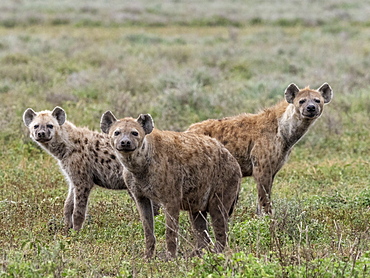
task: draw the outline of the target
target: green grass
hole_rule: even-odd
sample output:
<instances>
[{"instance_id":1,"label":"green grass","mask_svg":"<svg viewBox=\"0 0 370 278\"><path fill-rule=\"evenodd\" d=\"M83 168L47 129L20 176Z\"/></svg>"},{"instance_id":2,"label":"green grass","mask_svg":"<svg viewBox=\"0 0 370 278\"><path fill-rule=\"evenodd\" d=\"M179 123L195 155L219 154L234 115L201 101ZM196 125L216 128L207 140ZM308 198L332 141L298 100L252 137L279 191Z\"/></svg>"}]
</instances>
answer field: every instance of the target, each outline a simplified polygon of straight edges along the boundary
<instances>
[{"instance_id":1,"label":"green grass","mask_svg":"<svg viewBox=\"0 0 370 278\"><path fill-rule=\"evenodd\" d=\"M117 1L113 5L100 1L82 1L78 3L67 1L22 1L22 5L8 1L0 2L0 37L0 277L368 277L370 265L370 192L369 183L370 131L369 127L370 101L369 89L370 39L367 1L349 1L303 2L299 5L294 1L206 1L202 3L190 1L136 1L130 4ZM181 214L179 257L173 261L165 262L165 228L163 215L156 216L157 257L149 263L143 259L144 243L142 228L135 206L126 191L110 191L97 188L92 193L89 204L89 217L80 233L63 234L63 205L67 192L67 185L54 159L31 142L21 119L24 109L31 107L35 110L53 109L57 104L65 109L69 119L76 124L98 130L100 117L108 109L120 117L151 113L158 128L182 131L192 123L209 118L218 118L245 112L256 112L281 100L285 89L292 81L301 87L310 85L313 89L328 81L334 91L334 99L325 109L324 114L294 149L289 161L276 177L273 190L273 196L276 212L273 217L256 217L256 185L251 178L244 179L239 201L230 223L229 245L223 254L206 253L202 258L191 258L192 235L186 213Z\"/></svg>"}]
</instances>

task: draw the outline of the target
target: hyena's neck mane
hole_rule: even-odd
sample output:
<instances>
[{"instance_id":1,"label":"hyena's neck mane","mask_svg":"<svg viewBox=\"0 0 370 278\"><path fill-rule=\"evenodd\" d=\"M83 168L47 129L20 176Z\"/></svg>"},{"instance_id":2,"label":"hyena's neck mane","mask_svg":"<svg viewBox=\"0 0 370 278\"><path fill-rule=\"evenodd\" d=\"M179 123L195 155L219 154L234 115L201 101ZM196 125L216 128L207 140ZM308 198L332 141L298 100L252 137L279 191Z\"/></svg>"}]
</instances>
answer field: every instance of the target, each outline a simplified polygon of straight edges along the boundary
<instances>
[{"instance_id":1,"label":"hyena's neck mane","mask_svg":"<svg viewBox=\"0 0 370 278\"><path fill-rule=\"evenodd\" d=\"M50 142L43 143L42 146L49 152L58 159L62 160L69 156L76 148L76 145L81 142L79 137L76 131L77 127L70 122L66 121L60 128L58 132L57 131L53 138Z\"/></svg>"},{"instance_id":2,"label":"hyena's neck mane","mask_svg":"<svg viewBox=\"0 0 370 278\"><path fill-rule=\"evenodd\" d=\"M278 124L278 134L283 140L287 149L291 149L305 134L308 130L311 125L317 120L313 119L302 118L297 110L293 104L289 104L284 101L271 108L275 110L277 120Z\"/></svg>"}]
</instances>

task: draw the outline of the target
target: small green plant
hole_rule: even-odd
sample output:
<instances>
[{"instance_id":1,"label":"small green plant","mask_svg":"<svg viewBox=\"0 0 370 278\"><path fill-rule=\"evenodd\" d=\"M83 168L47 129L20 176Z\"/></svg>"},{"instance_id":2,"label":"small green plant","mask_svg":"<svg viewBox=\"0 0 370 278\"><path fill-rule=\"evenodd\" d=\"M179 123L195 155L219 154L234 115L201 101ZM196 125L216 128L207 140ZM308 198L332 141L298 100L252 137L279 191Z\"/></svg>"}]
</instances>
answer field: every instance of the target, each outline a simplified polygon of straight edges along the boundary
<instances>
[{"instance_id":1,"label":"small green plant","mask_svg":"<svg viewBox=\"0 0 370 278\"><path fill-rule=\"evenodd\" d=\"M259 259L250 254L248 255L243 252L238 252L231 254L219 254L207 253L201 258L195 258L191 261L197 266L189 273L189 277L254 277L278 277L282 274L278 263L273 261L264 261L264 259Z\"/></svg>"}]
</instances>

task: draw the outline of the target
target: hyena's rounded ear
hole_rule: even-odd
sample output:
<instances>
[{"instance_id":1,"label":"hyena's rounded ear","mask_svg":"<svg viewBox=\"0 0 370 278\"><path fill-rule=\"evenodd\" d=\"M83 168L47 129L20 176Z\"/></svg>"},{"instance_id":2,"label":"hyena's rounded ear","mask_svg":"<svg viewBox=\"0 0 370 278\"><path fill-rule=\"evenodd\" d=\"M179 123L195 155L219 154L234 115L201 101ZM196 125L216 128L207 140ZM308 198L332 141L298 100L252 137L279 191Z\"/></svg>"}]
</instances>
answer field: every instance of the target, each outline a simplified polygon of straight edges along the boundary
<instances>
[{"instance_id":1,"label":"hyena's rounded ear","mask_svg":"<svg viewBox=\"0 0 370 278\"><path fill-rule=\"evenodd\" d=\"M36 113L32 108L28 108L28 110L27 108L23 114L23 120L24 124L28 127L33 120L36 115Z\"/></svg>"},{"instance_id":2,"label":"hyena's rounded ear","mask_svg":"<svg viewBox=\"0 0 370 278\"><path fill-rule=\"evenodd\" d=\"M140 115L137 119L137 121L143 128L145 132L145 134L150 134L154 128L154 122L150 114L140 114Z\"/></svg>"},{"instance_id":3,"label":"hyena's rounded ear","mask_svg":"<svg viewBox=\"0 0 370 278\"><path fill-rule=\"evenodd\" d=\"M52 115L57 121L60 126L64 124L66 120L66 116L67 117L65 112L62 108L57 106L57 107L54 108L52 112Z\"/></svg>"},{"instance_id":4,"label":"hyena's rounded ear","mask_svg":"<svg viewBox=\"0 0 370 278\"><path fill-rule=\"evenodd\" d=\"M333 96L333 91L329 84L327 83L323 83L325 84L321 85L317 91L320 92L320 93L324 99L324 103L329 103L331 100Z\"/></svg>"},{"instance_id":5,"label":"hyena's rounded ear","mask_svg":"<svg viewBox=\"0 0 370 278\"><path fill-rule=\"evenodd\" d=\"M299 91L299 89L297 85L293 83L292 83L286 88L285 93L285 98L288 103L293 103L294 99Z\"/></svg>"},{"instance_id":6,"label":"hyena's rounded ear","mask_svg":"<svg viewBox=\"0 0 370 278\"><path fill-rule=\"evenodd\" d=\"M102 132L108 134L109 132L110 127L117 121L117 119L113 114L111 111L106 111L102 116L101 118L100 125Z\"/></svg>"}]
</instances>

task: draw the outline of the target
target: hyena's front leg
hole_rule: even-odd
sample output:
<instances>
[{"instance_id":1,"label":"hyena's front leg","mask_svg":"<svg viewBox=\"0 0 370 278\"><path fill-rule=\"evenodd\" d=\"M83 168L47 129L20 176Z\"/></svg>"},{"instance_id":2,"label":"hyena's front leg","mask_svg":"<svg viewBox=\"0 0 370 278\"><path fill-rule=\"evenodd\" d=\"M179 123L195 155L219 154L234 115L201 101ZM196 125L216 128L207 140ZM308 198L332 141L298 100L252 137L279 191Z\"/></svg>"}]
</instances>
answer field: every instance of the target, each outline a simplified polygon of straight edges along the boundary
<instances>
[{"instance_id":1,"label":"hyena's front leg","mask_svg":"<svg viewBox=\"0 0 370 278\"><path fill-rule=\"evenodd\" d=\"M271 197L271 192L273 181L273 175L261 173L257 175L253 174L257 184L258 197L257 212L258 215L267 214L272 214L273 212L272 202Z\"/></svg>"},{"instance_id":2,"label":"hyena's front leg","mask_svg":"<svg viewBox=\"0 0 370 278\"><path fill-rule=\"evenodd\" d=\"M274 173L273 167L274 169L275 165L272 165L271 153L270 155L269 150L274 149L268 144L256 144L254 148L251 153L251 157L253 168L253 176L257 184L258 197L257 208L257 215L268 214L272 214L272 210L271 193L273 181Z\"/></svg>"},{"instance_id":3,"label":"hyena's front leg","mask_svg":"<svg viewBox=\"0 0 370 278\"><path fill-rule=\"evenodd\" d=\"M74 186L74 207L72 216L73 222L73 229L77 231L81 229L85 220L89 195L91 191L92 186L82 183Z\"/></svg>"},{"instance_id":4,"label":"hyena's front leg","mask_svg":"<svg viewBox=\"0 0 370 278\"><path fill-rule=\"evenodd\" d=\"M265 167L254 167L253 170L253 176L257 184L258 197L257 208L257 213L258 215L267 214L272 214L272 209L271 192L273 181L273 176L271 172L270 165L266 165Z\"/></svg>"},{"instance_id":5,"label":"hyena's front leg","mask_svg":"<svg viewBox=\"0 0 370 278\"><path fill-rule=\"evenodd\" d=\"M74 206L74 185L71 183L69 186L69 190L68 195L65 201L64 206L64 220L67 231L68 230L72 228L73 228L73 224L72 217Z\"/></svg>"},{"instance_id":6,"label":"hyena's front leg","mask_svg":"<svg viewBox=\"0 0 370 278\"><path fill-rule=\"evenodd\" d=\"M140 216L143 226L146 245L146 249L145 256L146 258L150 258L153 257L155 249L155 245L156 241L154 234L154 219L152 201L149 199L143 196L135 196L135 199L136 203Z\"/></svg>"},{"instance_id":7,"label":"hyena's front leg","mask_svg":"<svg viewBox=\"0 0 370 278\"><path fill-rule=\"evenodd\" d=\"M273 209L272 208L271 193L272 183L273 180L271 175L262 175L264 174L256 175L254 174L255 179L257 184L258 198L257 209L257 213L258 215L267 214L272 214Z\"/></svg>"}]
</instances>

